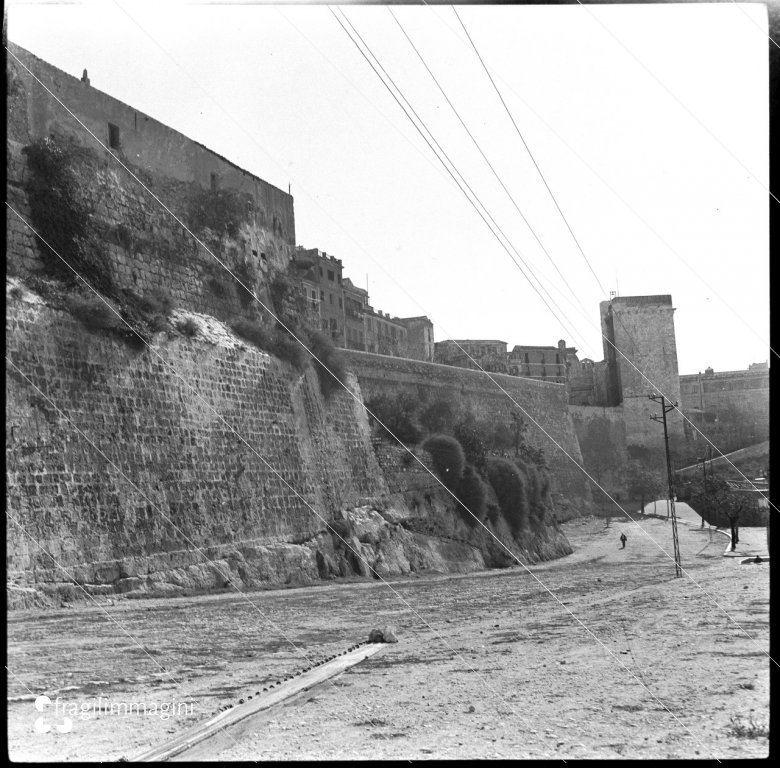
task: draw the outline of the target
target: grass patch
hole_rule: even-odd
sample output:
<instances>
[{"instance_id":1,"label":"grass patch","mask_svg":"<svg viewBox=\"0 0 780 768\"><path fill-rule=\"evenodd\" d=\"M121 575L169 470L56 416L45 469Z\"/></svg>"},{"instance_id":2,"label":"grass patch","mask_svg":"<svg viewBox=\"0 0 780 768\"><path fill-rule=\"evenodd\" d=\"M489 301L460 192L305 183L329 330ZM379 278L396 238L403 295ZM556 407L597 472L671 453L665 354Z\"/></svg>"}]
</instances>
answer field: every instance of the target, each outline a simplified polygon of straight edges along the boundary
<instances>
[{"instance_id":1,"label":"grass patch","mask_svg":"<svg viewBox=\"0 0 780 768\"><path fill-rule=\"evenodd\" d=\"M754 720L753 714L746 718L739 716L732 716L730 719L729 733L739 738L768 738L769 734L769 727L768 722Z\"/></svg>"}]
</instances>

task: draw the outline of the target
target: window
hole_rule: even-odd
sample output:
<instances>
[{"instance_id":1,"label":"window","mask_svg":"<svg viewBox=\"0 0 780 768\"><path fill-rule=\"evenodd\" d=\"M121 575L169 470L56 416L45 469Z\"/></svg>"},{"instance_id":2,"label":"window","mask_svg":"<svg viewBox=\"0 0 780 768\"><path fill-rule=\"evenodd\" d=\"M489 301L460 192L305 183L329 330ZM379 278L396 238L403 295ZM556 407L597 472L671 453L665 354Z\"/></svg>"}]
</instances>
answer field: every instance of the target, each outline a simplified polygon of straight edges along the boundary
<instances>
[{"instance_id":1,"label":"window","mask_svg":"<svg viewBox=\"0 0 780 768\"><path fill-rule=\"evenodd\" d=\"M218 185L218 178L216 173L212 172L210 175L210 187L213 192L217 191Z\"/></svg>"},{"instance_id":2,"label":"window","mask_svg":"<svg viewBox=\"0 0 780 768\"><path fill-rule=\"evenodd\" d=\"M322 278L323 275L323 270L321 266L319 268L319 273Z\"/></svg>"},{"instance_id":3,"label":"window","mask_svg":"<svg viewBox=\"0 0 780 768\"><path fill-rule=\"evenodd\" d=\"M311 298L314 300L316 300L316 291L312 290L311 293Z\"/></svg>"},{"instance_id":4,"label":"window","mask_svg":"<svg viewBox=\"0 0 780 768\"><path fill-rule=\"evenodd\" d=\"M333 271L332 270L328 270L327 272L327 276L329 281L333 281L335 280L335 276Z\"/></svg>"},{"instance_id":5,"label":"window","mask_svg":"<svg viewBox=\"0 0 780 768\"><path fill-rule=\"evenodd\" d=\"M320 300L323 301L324 301L325 296L324 295L324 291L321 290L320 293Z\"/></svg>"},{"instance_id":6,"label":"window","mask_svg":"<svg viewBox=\"0 0 780 768\"><path fill-rule=\"evenodd\" d=\"M339 303L339 307L340 309L343 308L342 303L342 299L340 296L338 302Z\"/></svg>"},{"instance_id":7,"label":"window","mask_svg":"<svg viewBox=\"0 0 780 768\"><path fill-rule=\"evenodd\" d=\"M110 148L115 149L120 149L120 132L119 127L111 123L108 123L108 128L109 144Z\"/></svg>"},{"instance_id":8,"label":"window","mask_svg":"<svg viewBox=\"0 0 780 768\"><path fill-rule=\"evenodd\" d=\"M329 293L329 302L332 306L333 302L333 294L331 293Z\"/></svg>"}]
</instances>

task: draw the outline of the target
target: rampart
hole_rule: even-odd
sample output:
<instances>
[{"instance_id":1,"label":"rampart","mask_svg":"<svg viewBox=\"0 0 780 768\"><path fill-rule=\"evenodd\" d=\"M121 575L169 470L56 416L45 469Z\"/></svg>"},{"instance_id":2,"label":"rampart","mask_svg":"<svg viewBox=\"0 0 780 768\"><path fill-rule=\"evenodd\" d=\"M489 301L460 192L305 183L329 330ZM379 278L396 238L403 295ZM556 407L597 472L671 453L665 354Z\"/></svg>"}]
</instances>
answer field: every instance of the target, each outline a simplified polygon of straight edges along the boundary
<instances>
[{"instance_id":1,"label":"rampart","mask_svg":"<svg viewBox=\"0 0 780 768\"><path fill-rule=\"evenodd\" d=\"M12 212L8 210L6 346L10 360L6 385L8 545L7 568L15 604L29 604L30 593L79 596L70 579L92 592L160 592L307 581L356 574L472 569L505 562L483 547L462 540L470 531L462 521L452 525L452 539L425 538L403 526L415 510L393 509L408 473L394 471L391 491L374 452L360 390L413 389L423 396L451 396L485 418L506 418L515 405L480 373L362 353L348 355L358 377L346 376L355 398L340 390L326 398L312 365L303 371L238 339L227 326L238 315L250 315L257 303L115 160L120 157L261 299L269 299L272 275L286 267L295 239L292 198L176 132L13 46L14 52L106 143L118 143L110 152L94 148L82 129L12 58L9 64L8 202L33 226L48 215L34 194L48 183L31 160L29 146L54 147L72 175L74 200L60 199L63 206L79 204L95 259L86 262L114 287L110 299L124 309L162 291L167 306L147 335L151 351L95 319L98 299L72 279L54 275L57 259ZM575 459L581 461L563 386L502 376L502 384ZM578 468L532 426L529 439L545 451L552 471L558 520L576 515L588 506L589 491ZM553 520L526 547L528 557L559 556L569 548ZM442 500L433 498L429 510L425 491L416 517L451 514ZM348 551L322 520L339 520L355 550ZM227 219L213 219L231 200L236 204ZM92 314L76 310L88 298ZM219 572L204 563L203 554L217 563Z\"/></svg>"},{"instance_id":2,"label":"rampart","mask_svg":"<svg viewBox=\"0 0 780 768\"><path fill-rule=\"evenodd\" d=\"M95 563L80 568L82 581L99 583L139 575L129 563L141 557L145 576L169 565L169 554L189 549L189 556L171 555L185 563L198 561L191 550L260 540L264 543L304 541L326 528L319 516L329 521L340 511L388 494L372 449L367 419L359 403L342 390L326 402L320 394L317 376L310 368L304 374L225 333L217 342L159 334L152 350L138 350L103 333L90 333L67 313L50 309L32 294L7 295L7 354L29 382L7 365L6 414L7 505L19 524L66 568ZM7 568L34 583L68 580L14 523L8 526Z\"/></svg>"},{"instance_id":3,"label":"rampart","mask_svg":"<svg viewBox=\"0 0 780 768\"><path fill-rule=\"evenodd\" d=\"M683 411L693 424L704 432L722 450L729 451L766 440L769 434L769 369L716 372L709 369L704 374L680 375L680 383ZM704 441L687 422L686 432L692 440Z\"/></svg>"},{"instance_id":4,"label":"rampart","mask_svg":"<svg viewBox=\"0 0 780 768\"><path fill-rule=\"evenodd\" d=\"M605 358L607 365L607 405L622 405L628 444L653 448L663 446L663 428L649 417L660 414L660 404L649 400L648 395L655 392L653 384L673 403L681 401L672 300L671 295L616 297L600 305ZM672 411L667 416L669 439L678 440L683 439L683 421L678 412Z\"/></svg>"},{"instance_id":5,"label":"rampart","mask_svg":"<svg viewBox=\"0 0 780 768\"><path fill-rule=\"evenodd\" d=\"M8 56L9 79L7 128L8 201L34 228L37 224L28 195L32 172L25 149L38 140L52 139L67 152L68 163L78 182L80 203L88 215L90 231L100 243L101 258L117 287L145 295L164 287L178 305L228 320L253 300L221 265L178 224L173 213L259 297L267 297L267 282L273 269L285 269L296 243L292 197L174 130L52 66L11 43L8 48L108 147L110 124L119 130L118 148L107 152L12 56ZM40 273L47 260L57 259L8 208L9 273L25 277ZM171 212L169 212L118 163L121 159ZM223 218L208 214L222 209Z\"/></svg>"},{"instance_id":6,"label":"rampart","mask_svg":"<svg viewBox=\"0 0 780 768\"><path fill-rule=\"evenodd\" d=\"M562 520L582 514L589 506L591 496L588 482L580 467L582 459L568 405L566 389L564 385L500 374L491 374L493 381L485 373L452 366L351 351L347 355L350 369L356 374L363 396L367 400L376 395L409 392L424 401L444 398L463 410L470 410L478 420L510 420L510 412L525 410L540 426L534 425L530 418L527 438L532 445L543 450L551 471L558 520Z\"/></svg>"}]
</instances>

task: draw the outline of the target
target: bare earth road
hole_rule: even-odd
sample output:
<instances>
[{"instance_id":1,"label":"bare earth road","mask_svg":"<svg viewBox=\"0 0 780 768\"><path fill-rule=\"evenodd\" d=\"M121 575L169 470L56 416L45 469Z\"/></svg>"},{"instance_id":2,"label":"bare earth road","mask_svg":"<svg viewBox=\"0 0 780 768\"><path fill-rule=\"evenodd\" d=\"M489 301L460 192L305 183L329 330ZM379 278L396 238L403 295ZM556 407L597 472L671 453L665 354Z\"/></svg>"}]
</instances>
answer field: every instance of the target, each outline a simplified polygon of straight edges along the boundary
<instances>
[{"instance_id":1,"label":"bare earth road","mask_svg":"<svg viewBox=\"0 0 780 768\"><path fill-rule=\"evenodd\" d=\"M665 521L641 517L641 523L587 519L563 526L575 550L572 556L532 568L533 576L519 568L461 577L432 575L392 582L392 589L375 582L180 599L118 602L112 605L12 614L8 626L9 748L13 760L107 760L130 757L166 740L265 686L365 639L371 627L393 624L400 640L347 672L283 705L255 715L182 756L189 759L575 758L725 758L766 756L769 691L769 564L747 565L721 555L729 541L720 535L680 525L680 545L686 577L675 579L671 553L671 529ZM53 703L37 713L31 700L45 692ZM36 716L52 729L43 734L33 730ZM171 702L180 710L161 718L160 708ZM69 733L56 732L68 714L73 722ZM763 531L746 532L744 539L760 542ZM621 530L629 537L625 551L618 541Z\"/></svg>"}]
</instances>

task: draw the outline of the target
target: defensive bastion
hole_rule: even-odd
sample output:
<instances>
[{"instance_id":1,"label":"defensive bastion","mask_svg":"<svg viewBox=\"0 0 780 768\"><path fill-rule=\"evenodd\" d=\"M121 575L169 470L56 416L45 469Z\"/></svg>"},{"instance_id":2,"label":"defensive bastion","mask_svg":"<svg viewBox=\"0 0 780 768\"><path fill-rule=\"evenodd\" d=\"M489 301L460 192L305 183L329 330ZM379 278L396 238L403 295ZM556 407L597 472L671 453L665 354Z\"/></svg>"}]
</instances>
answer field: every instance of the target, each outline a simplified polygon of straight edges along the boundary
<instances>
[{"instance_id":1,"label":"defensive bastion","mask_svg":"<svg viewBox=\"0 0 780 768\"><path fill-rule=\"evenodd\" d=\"M324 396L314 369L300 370L233 335L227 324L249 304L236 283L115 160L121 159L184 220L202 225L202 237L226 264L246 277L258 297L268 301L271 275L283 269L295 244L292 198L172 130L10 44L10 48L108 144L119 141L110 153L96 147L83 130L15 61L9 61L7 200L33 226L42 212L31 203L34 175L27 147L50 136L68 148L80 202L88 213L84 230L99 257L98 274L124 296L166 291L174 309L165 325L148 336L150 348L131 343L109 330L90 328L69 309L69 287L50 273L55 258L12 211L7 210L6 415L7 553L10 605L32 605L91 593L163 594L284 583L303 583L338 576L469 570L507 564L481 533L452 517L451 504L400 459L401 448L374 451L361 393L403 389L452 399L484 418L506 419L515 406L484 374L406 360L350 353L347 391ZM563 386L501 376L501 384L577 461L581 461ZM591 493L576 467L532 425L528 438L548 456L559 520L587 508ZM525 561L562 555L571 550L552 519L523 541L514 541L505 528L494 531ZM202 203L220 198L223 189L243 200L239 220L217 232L202 224L212 213ZM189 320L193 335L177 331ZM338 536L326 526L338 521Z\"/></svg>"}]
</instances>

